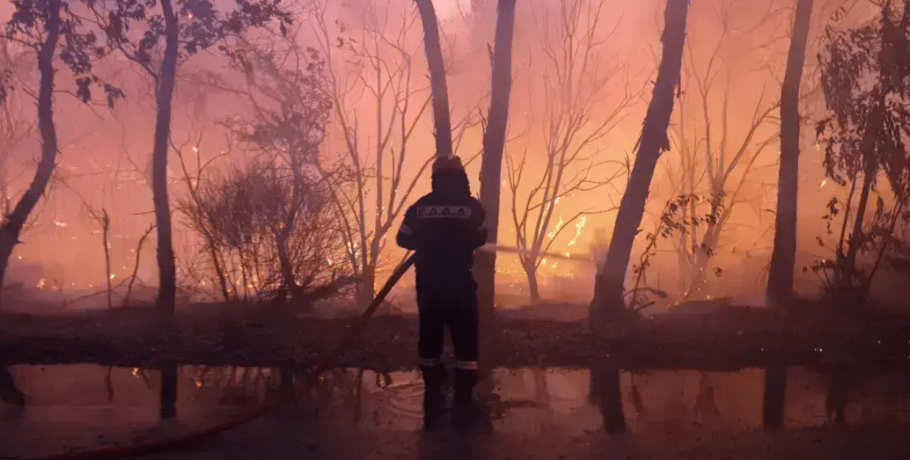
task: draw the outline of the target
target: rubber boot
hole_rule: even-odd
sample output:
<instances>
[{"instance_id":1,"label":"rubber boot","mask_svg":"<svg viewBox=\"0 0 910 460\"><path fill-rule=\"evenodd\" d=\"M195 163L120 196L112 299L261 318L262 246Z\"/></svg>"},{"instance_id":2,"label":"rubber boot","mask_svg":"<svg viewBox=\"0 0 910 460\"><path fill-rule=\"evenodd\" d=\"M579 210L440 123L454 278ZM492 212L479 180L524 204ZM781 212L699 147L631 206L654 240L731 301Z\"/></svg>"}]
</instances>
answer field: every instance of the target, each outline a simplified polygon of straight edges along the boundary
<instances>
[{"instance_id":1,"label":"rubber boot","mask_svg":"<svg viewBox=\"0 0 910 460\"><path fill-rule=\"evenodd\" d=\"M455 427L461 429L467 429L484 433L489 433L492 429L489 411L474 397L474 390L478 380L477 370L455 369L454 403L452 413L452 422Z\"/></svg>"},{"instance_id":2,"label":"rubber boot","mask_svg":"<svg viewBox=\"0 0 910 460\"><path fill-rule=\"evenodd\" d=\"M439 419L445 412L445 391L448 381L448 374L444 364L439 364L435 366L421 366L421 371L424 382L424 397L423 401L424 419L424 429L429 429L433 427Z\"/></svg>"}]
</instances>

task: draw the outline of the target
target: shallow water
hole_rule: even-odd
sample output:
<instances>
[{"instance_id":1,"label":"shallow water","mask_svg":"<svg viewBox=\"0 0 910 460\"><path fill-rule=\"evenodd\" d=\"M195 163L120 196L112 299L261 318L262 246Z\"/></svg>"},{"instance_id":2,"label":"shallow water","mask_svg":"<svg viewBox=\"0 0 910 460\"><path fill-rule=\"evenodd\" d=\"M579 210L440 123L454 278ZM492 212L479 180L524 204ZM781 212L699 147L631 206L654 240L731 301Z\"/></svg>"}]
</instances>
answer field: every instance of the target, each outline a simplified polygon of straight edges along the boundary
<instances>
[{"instance_id":1,"label":"shallow water","mask_svg":"<svg viewBox=\"0 0 910 460\"><path fill-rule=\"evenodd\" d=\"M25 396L24 408L0 403L0 457L23 457L108 444L127 444L159 433L160 370L152 369L105 367L94 365L63 365L55 366L12 366L8 369L14 383ZM703 432L735 434L757 431L762 425L764 370L749 369L735 372L704 372L696 370L650 371L631 373L620 371L619 383L622 413L631 434L665 434ZM582 436L603 430L604 417L592 398L591 373L588 369L529 368L495 370L490 387L481 392L491 401L494 432L506 436L537 437L558 431L562 437ZM308 400L318 411L300 410L289 417L313 420L323 430L371 436L376 433L417 431L422 424L422 382L417 371L380 375L364 369L335 369L322 374L320 386L312 390ZM277 369L180 366L177 373L177 427L167 429L191 431L262 406L281 387L281 372ZM852 380L842 407L848 426L910 424L910 384L905 375L882 375ZM808 428L829 425L834 407L828 377L800 368L789 369L784 407L785 428Z\"/></svg>"}]
</instances>

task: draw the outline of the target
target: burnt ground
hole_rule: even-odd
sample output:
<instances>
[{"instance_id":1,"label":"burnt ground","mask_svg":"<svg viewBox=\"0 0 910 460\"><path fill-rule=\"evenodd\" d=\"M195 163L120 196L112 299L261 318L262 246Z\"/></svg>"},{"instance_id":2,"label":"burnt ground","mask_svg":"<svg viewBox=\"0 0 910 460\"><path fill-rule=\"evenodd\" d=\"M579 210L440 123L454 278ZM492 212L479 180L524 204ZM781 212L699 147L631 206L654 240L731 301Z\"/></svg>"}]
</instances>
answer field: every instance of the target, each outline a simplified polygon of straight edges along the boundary
<instances>
[{"instance_id":1,"label":"burnt ground","mask_svg":"<svg viewBox=\"0 0 910 460\"><path fill-rule=\"evenodd\" d=\"M588 366L595 361L626 369L678 368L683 367L720 370L777 365L827 365L904 367L910 358L910 315L875 315L847 318L820 311L781 313L765 309L739 309L735 311L697 315L691 313L672 321L641 321L634 327L608 327L592 333L586 323L525 319L520 315L498 316L494 334L489 338L495 364L506 367L535 366ZM177 313L172 340L167 341L151 308L132 307L105 311L50 315L0 314L0 360L5 364L46 364L91 363L114 366L149 367L175 361L179 364L255 366L262 367L310 366L327 354L349 334L354 318L320 319L299 316L268 308L197 308ZM337 365L391 370L414 367L417 337L416 316L382 315L374 317L355 343L338 357Z\"/></svg>"}]
</instances>

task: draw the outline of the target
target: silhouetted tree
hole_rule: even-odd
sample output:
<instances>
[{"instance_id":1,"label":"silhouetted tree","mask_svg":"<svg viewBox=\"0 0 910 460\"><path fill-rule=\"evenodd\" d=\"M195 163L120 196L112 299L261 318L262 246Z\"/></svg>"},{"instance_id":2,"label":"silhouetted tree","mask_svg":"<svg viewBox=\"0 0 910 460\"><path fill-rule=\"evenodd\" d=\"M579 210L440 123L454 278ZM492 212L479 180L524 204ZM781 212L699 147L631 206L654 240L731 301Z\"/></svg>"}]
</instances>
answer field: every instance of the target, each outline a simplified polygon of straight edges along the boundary
<instances>
[{"instance_id":1,"label":"silhouetted tree","mask_svg":"<svg viewBox=\"0 0 910 460\"><path fill-rule=\"evenodd\" d=\"M792 297L797 234L797 212L800 130L799 100L801 83L813 5L814 0L797 0L786 70L781 90L780 117L781 130L780 139L781 146L778 189L778 202L775 220L775 233L766 294L773 305Z\"/></svg>"},{"instance_id":2,"label":"silhouetted tree","mask_svg":"<svg viewBox=\"0 0 910 460\"><path fill-rule=\"evenodd\" d=\"M501 174L508 122L512 77L512 46L514 30L516 0L498 0L497 15L492 61L490 106L484 132L480 184L480 201L486 211L486 220L485 225L488 230L488 243L497 244L499 223L501 187ZM487 339L494 334L495 271L496 261L496 251L478 251L474 266L474 271L478 286L478 299L480 332L481 372L488 373L492 371L491 346Z\"/></svg>"},{"instance_id":3,"label":"silhouetted tree","mask_svg":"<svg viewBox=\"0 0 910 460\"><path fill-rule=\"evenodd\" d=\"M793 295L793 283L797 244L797 213L800 133L799 96L813 5L813 0L798 0L793 17L793 29L785 74L783 82L780 108L781 138L777 210L775 218L775 232L766 293L769 306L781 308ZM783 420L786 379L786 369L782 366L776 366L765 370L763 416L763 423L766 428L775 429L781 427Z\"/></svg>"},{"instance_id":4,"label":"silhouetted tree","mask_svg":"<svg viewBox=\"0 0 910 460\"><path fill-rule=\"evenodd\" d=\"M436 152L436 157L445 157L453 154L452 131L450 109L447 84L441 45L438 21L432 0L414 0L420 15L424 31L424 45L429 71L431 94L431 104L433 108Z\"/></svg>"},{"instance_id":5,"label":"silhouetted tree","mask_svg":"<svg viewBox=\"0 0 910 460\"><path fill-rule=\"evenodd\" d=\"M857 307L866 299L873 276L878 269L886 248L891 244L894 228L899 220L906 221L910 216L904 209L910 193L910 163L903 137L910 134L910 101L910 63L907 59L910 51L910 2L901 2L903 7L899 8L890 0L880 3L880 18L850 29L836 30L836 23L826 27L820 60L822 68L822 81L826 104L832 116L819 123L818 130L826 145L824 163L826 175L841 186L849 185L848 198L843 202L834 197L829 203L829 219L839 215L843 218L833 261L826 261L814 268L834 272L829 286L842 307ZM857 257L860 253L877 249L873 265L867 269L858 267ZM886 206L879 189L878 177L882 172L890 189L890 206ZM878 192L871 224L867 219L872 192ZM858 185L859 197L854 210L853 201ZM847 232L848 222L852 221L852 231Z\"/></svg>"},{"instance_id":6,"label":"silhouetted tree","mask_svg":"<svg viewBox=\"0 0 910 460\"><path fill-rule=\"evenodd\" d=\"M595 281L595 293L588 318L594 323L614 318L625 309L623 298L625 278L635 237L639 230L655 169L660 155L670 147L667 132L679 83L686 32L689 0L667 0L664 17L664 29L661 40L663 45L661 60L652 96L636 148L637 153L626 189L621 200L612 237L604 264L600 268Z\"/></svg>"},{"instance_id":7,"label":"silhouetted tree","mask_svg":"<svg viewBox=\"0 0 910 460\"><path fill-rule=\"evenodd\" d=\"M55 169L57 154L59 149L53 111L55 87L55 62L60 61L74 74L76 87L75 96L85 103L91 99L91 88L99 85L106 93L109 106L113 106L115 99L122 97L122 92L117 88L102 82L92 72L93 61L104 54L106 48L99 43L94 32L82 28L80 17L71 10L71 6L84 4L65 0L21 0L13 3L15 10L11 20L5 25L4 36L36 54L38 71L37 111L39 132L41 140L41 157L31 183L10 213L4 216L0 230L0 284L1 288L9 260L28 218L47 188ZM10 90L5 81L0 81L0 102L5 100Z\"/></svg>"}]
</instances>

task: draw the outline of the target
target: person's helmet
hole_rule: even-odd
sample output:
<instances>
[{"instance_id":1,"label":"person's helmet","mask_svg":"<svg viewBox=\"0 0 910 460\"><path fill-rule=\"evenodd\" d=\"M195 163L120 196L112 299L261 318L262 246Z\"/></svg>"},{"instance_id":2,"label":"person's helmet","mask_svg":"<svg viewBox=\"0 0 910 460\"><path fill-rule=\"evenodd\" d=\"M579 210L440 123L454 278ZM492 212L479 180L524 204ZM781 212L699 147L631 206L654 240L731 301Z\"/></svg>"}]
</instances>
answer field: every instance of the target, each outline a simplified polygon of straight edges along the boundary
<instances>
[{"instance_id":1,"label":"person's helmet","mask_svg":"<svg viewBox=\"0 0 910 460\"><path fill-rule=\"evenodd\" d=\"M445 170L455 170L463 172L464 171L464 167L459 157L452 155L449 156L439 157L433 162L432 167L432 174Z\"/></svg>"}]
</instances>

